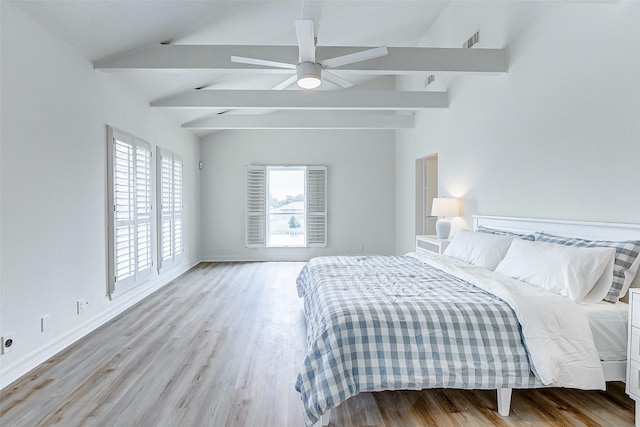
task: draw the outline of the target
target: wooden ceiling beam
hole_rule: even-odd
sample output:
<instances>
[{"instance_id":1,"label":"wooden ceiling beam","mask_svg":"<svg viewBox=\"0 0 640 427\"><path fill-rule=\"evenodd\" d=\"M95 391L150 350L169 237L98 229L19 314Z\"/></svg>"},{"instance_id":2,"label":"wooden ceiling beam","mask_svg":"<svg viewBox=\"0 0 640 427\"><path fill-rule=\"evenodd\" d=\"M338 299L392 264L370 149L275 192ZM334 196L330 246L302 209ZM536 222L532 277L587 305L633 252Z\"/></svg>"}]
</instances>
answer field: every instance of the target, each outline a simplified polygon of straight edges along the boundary
<instances>
[{"instance_id":1,"label":"wooden ceiling beam","mask_svg":"<svg viewBox=\"0 0 640 427\"><path fill-rule=\"evenodd\" d=\"M207 45L165 45L159 44L118 54L94 62L94 68L101 70L209 70L222 72L247 73L282 73L282 69L254 65L234 63L230 60L232 55L263 59L294 64L298 63L298 46ZM381 57L335 68L345 74L396 75L431 72L504 73L508 71L507 49L402 47L388 47L388 55ZM331 58L371 48L372 47L327 47L319 46L316 50L317 61L321 63L325 59Z\"/></svg>"},{"instance_id":2,"label":"wooden ceiling beam","mask_svg":"<svg viewBox=\"0 0 640 427\"><path fill-rule=\"evenodd\" d=\"M449 108L449 92L403 91L366 91L350 90L338 91L286 90L282 91L264 90L194 90L185 93L160 99L150 103L150 107L177 108L222 109L261 109L290 110L414 110L432 108Z\"/></svg>"},{"instance_id":3,"label":"wooden ceiling beam","mask_svg":"<svg viewBox=\"0 0 640 427\"><path fill-rule=\"evenodd\" d=\"M199 130L246 129L402 129L413 128L415 124L414 115L410 114L400 115L384 113L320 111L284 111L267 114L223 114L196 120L183 124L183 128Z\"/></svg>"}]
</instances>

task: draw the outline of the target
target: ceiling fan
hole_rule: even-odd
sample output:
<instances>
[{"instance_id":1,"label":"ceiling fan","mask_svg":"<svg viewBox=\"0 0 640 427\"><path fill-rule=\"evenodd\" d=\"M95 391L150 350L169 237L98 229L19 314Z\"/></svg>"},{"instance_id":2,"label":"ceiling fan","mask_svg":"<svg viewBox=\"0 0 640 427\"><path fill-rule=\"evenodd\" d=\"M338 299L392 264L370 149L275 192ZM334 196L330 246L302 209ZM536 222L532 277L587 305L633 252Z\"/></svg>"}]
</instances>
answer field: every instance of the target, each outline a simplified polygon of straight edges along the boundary
<instances>
[{"instance_id":1,"label":"ceiling fan","mask_svg":"<svg viewBox=\"0 0 640 427\"><path fill-rule=\"evenodd\" d=\"M314 25L313 20L296 20L295 25L299 51L299 64L293 64L261 59L235 56L231 56L231 62L295 70L295 74L274 87L275 90L283 90L295 82L303 89L313 89L319 87L323 79L344 88L352 87L354 84L327 70L334 68L387 55L388 51L386 47L379 47L327 59L321 62L316 62L315 52L316 46L316 39L314 35Z\"/></svg>"}]
</instances>

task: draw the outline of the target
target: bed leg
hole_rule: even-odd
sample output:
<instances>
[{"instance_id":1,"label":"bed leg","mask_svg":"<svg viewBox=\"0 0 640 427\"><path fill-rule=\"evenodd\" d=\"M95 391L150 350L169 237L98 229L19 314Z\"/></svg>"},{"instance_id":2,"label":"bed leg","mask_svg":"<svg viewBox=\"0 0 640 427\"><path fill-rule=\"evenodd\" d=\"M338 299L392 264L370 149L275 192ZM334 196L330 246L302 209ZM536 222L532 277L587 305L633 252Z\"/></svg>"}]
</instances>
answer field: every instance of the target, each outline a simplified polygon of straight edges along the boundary
<instances>
[{"instance_id":1,"label":"bed leg","mask_svg":"<svg viewBox=\"0 0 640 427\"><path fill-rule=\"evenodd\" d=\"M512 391L512 388L501 388L497 390L497 395L498 411L501 416L508 416L510 411L510 407Z\"/></svg>"}]
</instances>

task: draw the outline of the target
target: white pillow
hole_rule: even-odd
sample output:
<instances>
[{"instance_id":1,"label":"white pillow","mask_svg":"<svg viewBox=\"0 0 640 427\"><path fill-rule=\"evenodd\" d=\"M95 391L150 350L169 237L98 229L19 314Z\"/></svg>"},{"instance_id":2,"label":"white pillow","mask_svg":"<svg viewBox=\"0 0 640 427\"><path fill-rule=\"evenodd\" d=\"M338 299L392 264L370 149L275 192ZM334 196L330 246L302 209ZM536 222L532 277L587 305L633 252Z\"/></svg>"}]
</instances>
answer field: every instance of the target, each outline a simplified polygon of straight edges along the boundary
<instances>
[{"instance_id":1,"label":"white pillow","mask_svg":"<svg viewBox=\"0 0 640 427\"><path fill-rule=\"evenodd\" d=\"M516 239L512 243L506 255L494 271L548 290L577 302L582 302L587 296L589 301L596 299L602 292L601 288L606 286L599 282L605 271L610 267L609 273L612 274L612 264L616 249L610 248L589 248L563 245L538 241L534 242ZM592 296L590 292L596 287L596 283L600 283ZM611 275L601 281L609 280L609 287Z\"/></svg>"},{"instance_id":2,"label":"white pillow","mask_svg":"<svg viewBox=\"0 0 640 427\"><path fill-rule=\"evenodd\" d=\"M614 272L615 258L615 247L614 250L614 254L605 268L604 271L594 286L580 302L586 304L599 303L607 296L610 290Z\"/></svg>"},{"instance_id":3,"label":"white pillow","mask_svg":"<svg viewBox=\"0 0 640 427\"><path fill-rule=\"evenodd\" d=\"M507 236L477 232L466 230L459 230L454 236L453 240L445 250L443 254L483 268L494 270L506 254L512 241L517 237L513 236Z\"/></svg>"}]
</instances>

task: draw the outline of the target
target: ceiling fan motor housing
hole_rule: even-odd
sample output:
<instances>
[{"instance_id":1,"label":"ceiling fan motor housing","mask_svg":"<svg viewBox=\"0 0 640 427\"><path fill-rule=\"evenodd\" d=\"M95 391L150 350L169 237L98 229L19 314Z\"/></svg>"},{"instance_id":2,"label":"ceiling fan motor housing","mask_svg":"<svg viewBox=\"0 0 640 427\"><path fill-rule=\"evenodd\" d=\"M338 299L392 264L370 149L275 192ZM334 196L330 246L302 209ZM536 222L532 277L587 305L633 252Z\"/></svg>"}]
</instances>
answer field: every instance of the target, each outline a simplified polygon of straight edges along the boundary
<instances>
[{"instance_id":1,"label":"ceiling fan motor housing","mask_svg":"<svg viewBox=\"0 0 640 427\"><path fill-rule=\"evenodd\" d=\"M311 62L301 62L296 66L297 74L297 82L300 87L310 89L318 87L321 83L321 72L322 68L320 64Z\"/></svg>"}]
</instances>

